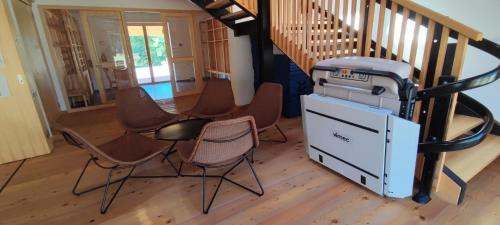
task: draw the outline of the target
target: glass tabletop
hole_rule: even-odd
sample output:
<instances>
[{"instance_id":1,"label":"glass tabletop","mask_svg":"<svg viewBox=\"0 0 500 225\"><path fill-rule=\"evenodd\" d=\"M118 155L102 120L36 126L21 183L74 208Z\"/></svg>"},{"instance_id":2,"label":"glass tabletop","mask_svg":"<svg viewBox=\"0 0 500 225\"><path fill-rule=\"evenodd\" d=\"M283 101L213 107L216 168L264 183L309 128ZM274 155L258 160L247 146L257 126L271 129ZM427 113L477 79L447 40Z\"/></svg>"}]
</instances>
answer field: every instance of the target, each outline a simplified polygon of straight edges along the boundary
<instances>
[{"instance_id":1,"label":"glass tabletop","mask_svg":"<svg viewBox=\"0 0 500 225\"><path fill-rule=\"evenodd\" d=\"M159 130L155 133L155 138L160 140L175 141L185 141L194 139L199 136L201 131L206 124L212 121L208 119L188 119L171 124L164 127Z\"/></svg>"}]
</instances>

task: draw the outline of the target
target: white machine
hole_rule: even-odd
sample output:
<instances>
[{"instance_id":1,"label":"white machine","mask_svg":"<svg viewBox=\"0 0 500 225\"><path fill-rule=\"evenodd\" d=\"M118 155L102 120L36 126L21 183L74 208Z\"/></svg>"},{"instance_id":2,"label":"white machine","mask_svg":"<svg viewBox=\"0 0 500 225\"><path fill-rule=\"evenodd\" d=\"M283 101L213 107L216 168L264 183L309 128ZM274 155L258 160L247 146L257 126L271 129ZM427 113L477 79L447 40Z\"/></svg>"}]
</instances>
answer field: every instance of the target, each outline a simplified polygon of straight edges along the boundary
<instances>
[{"instance_id":1,"label":"white machine","mask_svg":"<svg viewBox=\"0 0 500 225\"><path fill-rule=\"evenodd\" d=\"M414 100L416 89L412 82L405 78L409 75L410 69L407 64L388 60L363 57L346 57L344 58L324 60L316 64L312 71L312 76L315 83L314 94L302 96L303 120L308 153L311 159L341 174L363 186L381 195L392 197L402 198L410 196L412 192L419 133L420 128L418 124L411 122Z\"/></svg>"}]
</instances>

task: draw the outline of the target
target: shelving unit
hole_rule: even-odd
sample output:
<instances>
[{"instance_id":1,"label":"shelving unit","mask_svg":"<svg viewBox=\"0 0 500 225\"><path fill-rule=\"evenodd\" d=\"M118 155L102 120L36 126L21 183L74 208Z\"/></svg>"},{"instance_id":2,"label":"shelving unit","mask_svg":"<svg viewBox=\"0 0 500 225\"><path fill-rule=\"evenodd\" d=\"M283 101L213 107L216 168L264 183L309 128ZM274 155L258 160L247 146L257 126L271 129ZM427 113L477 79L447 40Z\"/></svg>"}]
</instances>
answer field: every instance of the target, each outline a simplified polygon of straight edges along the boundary
<instances>
[{"instance_id":1,"label":"shelving unit","mask_svg":"<svg viewBox=\"0 0 500 225\"><path fill-rule=\"evenodd\" d=\"M45 10L45 16L50 37L54 49L59 52L57 60L64 65L64 74L61 78L64 82L64 86L71 108L86 107L90 104L91 96L93 92L92 86L92 82L89 76L87 61L88 61L87 57L85 53L83 41L76 21L67 10L59 9L53 10ZM81 102L84 104L77 104L77 102Z\"/></svg>"},{"instance_id":2,"label":"shelving unit","mask_svg":"<svg viewBox=\"0 0 500 225\"><path fill-rule=\"evenodd\" d=\"M200 29L204 60L204 68L207 76L212 77L226 78L230 76L230 64L229 51L228 32L228 28L216 19L211 18L204 21L200 22Z\"/></svg>"}]
</instances>

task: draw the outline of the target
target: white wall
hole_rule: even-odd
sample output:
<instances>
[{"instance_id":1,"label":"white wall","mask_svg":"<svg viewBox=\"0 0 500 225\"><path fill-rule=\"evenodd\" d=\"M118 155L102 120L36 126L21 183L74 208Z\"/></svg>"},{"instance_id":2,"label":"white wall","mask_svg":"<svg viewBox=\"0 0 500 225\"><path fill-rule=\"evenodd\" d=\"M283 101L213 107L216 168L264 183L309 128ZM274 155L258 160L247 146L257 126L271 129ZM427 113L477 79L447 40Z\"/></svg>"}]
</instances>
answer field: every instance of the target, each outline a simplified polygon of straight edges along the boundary
<instances>
[{"instance_id":1,"label":"white wall","mask_svg":"<svg viewBox=\"0 0 500 225\"><path fill-rule=\"evenodd\" d=\"M61 111L65 111L69 109L63 91L61 82L58 78L56 65L51 56L49 46L47 42L47 35L43 27L44 21L42 23L40 6L76 6L81 7L104 8L109 7L113 8L136 9L150 9L159 10L163 9L174 10L202 10L188 0L35 0L33 4L33 12L38 32L40 36L42 48L43 49L54 85L55 91L60 108Z\"/></svg>"},{"instance_id":2,"label":"white wall","mask_svg":"<svg viewBox=\"0 0 500 225\"><path fill-rule=\"evenodd\" d=\"M422 5L448 16L458 21L483 32L485 38L500 44L500 31L499 27L500 17L500 0L482 0L478 1L462 0L413 0ZM489 55L483 53L477 49L469 47L466 56L463 73L463 79L492 69L500 63L500 61ZM469 91L467 93L487 106L493 113L498 122L500 119L500 106L498 98L500 91L500 81L492 84L475 90Z\"/></svg>"},{"instance_id":3,"label":"white wall","mask_svg":"<svg viewBox=\"0 0 500 225\"><path fill-rule=\"evenodd\" d=\"M244 105L250 103L255 94L254 85L254 79L253 60L251 50L251 43L249 35L235 37L232 29L228 29L229 54L230 62L230 78L236 105ZM211 15L204 13L197 19L200 21L207 19Z\"/></svg>"},{"instance_id":4,"label":"white wall","mask_svg":"<svg viewBox=\"0 0 500 225\"><path fill-rule=\"evenodd\" d=\"M228 33L229 45L230 66L231 76L231 82L233 90L235 97L235 101L237 105L242 105L250 103L255 93L254 90L254 77L253 62L251 50L251 43L250 38L247 34L246 36L235 37L233 32L230 28Z\"/></svg>"}]
</instances>

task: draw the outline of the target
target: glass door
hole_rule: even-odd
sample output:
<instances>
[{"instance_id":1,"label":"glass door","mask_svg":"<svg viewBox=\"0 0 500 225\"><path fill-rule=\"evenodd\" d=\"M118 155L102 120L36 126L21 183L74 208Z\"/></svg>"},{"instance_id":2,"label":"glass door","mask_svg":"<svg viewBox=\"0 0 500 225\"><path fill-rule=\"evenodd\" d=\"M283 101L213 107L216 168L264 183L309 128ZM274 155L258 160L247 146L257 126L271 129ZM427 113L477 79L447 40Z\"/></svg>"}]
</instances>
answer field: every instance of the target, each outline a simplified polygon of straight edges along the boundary
<instances>
[{"instance_id":1,"label":"glass door","mask_svg":"<svg viewBox=\"0 0 500 225\"><path fill-rule=\"evenodd\" d=\"M114 11L82 11L81 15L87 43L89 47L90 55L97 85L102 103L110 102L114 100L117 89L124 88L132 86L131 71L129 70L128 55L125 45L125 38L122 19L120 12Z\"/></svg>"},{"instance_id":2,"label":"glass door","mask_svg":"<svg viewBox=\"0 0 500 225\"><path fill-rule=\"evenodd\" d=\"M196 45L194 39L195 32L194 27L194 19L191 14L173 13L166 14L163 14L163 21L165 28L165 37L167 37L167 46L170 70L170 74L173 88L174 96L179 96L197 93L201 92L201 75L196 54L194 50Z\"/></svg>"},{"instance_id":3,"label":"glass door","mask_svg":"<svg viewBox=\"0 0 500 225\"><path fill-rule=\"evenodd\" d=\"M163 30L163 26L159 25L145 25L147 24L139 25L133 24L135 25L128 25L128 33L135 66L135 70L138 84L150 84L166 82L170 82L170 74L167 56L167 50Z\"/></svg>"}]
</instances>

